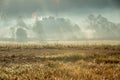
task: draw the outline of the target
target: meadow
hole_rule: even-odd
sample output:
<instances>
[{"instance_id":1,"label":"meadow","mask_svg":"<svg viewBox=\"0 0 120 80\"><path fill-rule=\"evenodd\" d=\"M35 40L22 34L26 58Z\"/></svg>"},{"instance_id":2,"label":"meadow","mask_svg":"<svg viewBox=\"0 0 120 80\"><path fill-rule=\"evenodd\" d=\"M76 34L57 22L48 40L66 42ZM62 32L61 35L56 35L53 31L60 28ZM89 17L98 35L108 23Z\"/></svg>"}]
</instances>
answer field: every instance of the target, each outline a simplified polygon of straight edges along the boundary
<instances>
[{"instance_id":1,"label":"meadow","mask_svg":"<svg viewBox=\"0 0 120 80\"><path fill-rule=\"evenodd\" d=\"M0 80L120 80L120 42L118 41L78 41L68 42L62 41L64 42L52 42L32 43L19 43L1 42L0 45Z\"/></svg>"}]
</instances>

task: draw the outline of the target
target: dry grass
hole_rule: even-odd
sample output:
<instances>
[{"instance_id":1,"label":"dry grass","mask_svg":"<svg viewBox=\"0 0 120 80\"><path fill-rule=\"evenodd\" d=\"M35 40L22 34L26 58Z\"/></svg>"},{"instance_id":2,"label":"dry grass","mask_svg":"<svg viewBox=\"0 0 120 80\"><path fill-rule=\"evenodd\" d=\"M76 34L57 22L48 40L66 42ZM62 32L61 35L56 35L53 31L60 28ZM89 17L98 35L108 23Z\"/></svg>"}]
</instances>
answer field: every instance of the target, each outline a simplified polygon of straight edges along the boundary
<instances>
[{"instance_id":1,"label":"dry grass","mask_svg":"<svg viewBox=\"0 0 120 80\"><path fill-rule=\"evenodd\" d=\"M0 80L120 80L120 45L118 44L112 45L106 44L94 45L96 44L87 45L71 43L71 44L58 43L52 44L54 43L40 44L21 44L13 43L15 44L7 43L1 43L0 48Z\"/></svg>"}]
</instances>

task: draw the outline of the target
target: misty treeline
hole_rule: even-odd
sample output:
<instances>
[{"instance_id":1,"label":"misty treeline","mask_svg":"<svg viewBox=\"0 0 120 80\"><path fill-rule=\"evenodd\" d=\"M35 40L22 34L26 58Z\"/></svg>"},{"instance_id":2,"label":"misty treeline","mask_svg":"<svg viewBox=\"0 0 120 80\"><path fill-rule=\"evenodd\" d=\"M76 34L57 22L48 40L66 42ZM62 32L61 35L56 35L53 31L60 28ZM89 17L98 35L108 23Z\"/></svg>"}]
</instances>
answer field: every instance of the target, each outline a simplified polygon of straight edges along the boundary
<instances>
[{"instance_id":1,"label":"misty treeline","mask_svg":"<svg viewBox=\"0 0 120 80\"><path fill-rule=\"evenodd\" d=\"M76 24L72 24L72 23L69 19L61 18L57 18L50 16L48 17L42 18L42 20L36 19L34 24L33 27L33 31L40 37L37 37L41 40L75 40L79 39L79 35L81 34L80 31L81 31L78 25Z\"/></svg>"},{"instance_id":2,"label":"misty treeline","mask_svg":"<svg viewBox=\"0 0 120 80\"><path fill-rule=\"evenodd\" d=\"M72 22L72 20L65 18L60 18L51 16L45 17L41 17L37 16L33 19L27 19L27 20L21 16L20 16L15 20L14 18L13 20L4 15L1 15L0 20L0 29L3 29L5 27L9 30L10 34L8 35L11 37L6 37L2 36L0 39L0 40L5 41L5 40L10 41L26 42L29 41L47 41L51 40L54 41L73 40L73 41L78 40L85 40L87 39L100 40L98 39L103 40L101 39L105 40L107 39L111 40L115 39L120 39L119 32L120 34L120 24L117 24L110 21L106 18L101 15L96 16L91 14L87 18L85 24L87 24L86 27L84 26L79 25ZM91 30L93 34L90 35L86 35L86 31L88 30ZM3 32L5 33L0 33L2 34L6 34L7 30ZM92 35L92 37L88 37L91 36ZM84 31L83 29L84 27Z\"/></svg>"},{"instance_id":3,"label":"misty treeline","mask_svg":"<svg viewBox=\"0 0 120 80\"><path fill-rule=\"evenodd\" d=\"M89 15L87 20L88 24L88 27L86 28L90 29L95 30L94 37L94 38L103 39L120 39L120 34L119 36L120 32L120 24L116 24L110 21L106 18L101 15L95 16L91 14L92 15Z\"/></svg>"}]
</instances>

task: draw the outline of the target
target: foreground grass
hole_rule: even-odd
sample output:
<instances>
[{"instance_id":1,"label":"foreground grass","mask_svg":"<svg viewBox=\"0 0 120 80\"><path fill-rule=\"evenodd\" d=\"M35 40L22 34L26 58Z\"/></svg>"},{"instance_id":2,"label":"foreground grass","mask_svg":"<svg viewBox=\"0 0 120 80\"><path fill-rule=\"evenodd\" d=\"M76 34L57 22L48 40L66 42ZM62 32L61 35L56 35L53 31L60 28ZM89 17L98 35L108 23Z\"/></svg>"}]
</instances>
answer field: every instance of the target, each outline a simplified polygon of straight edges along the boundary
<instances>
[{"instance_id":1,"label":"foreground grass","mask_svg":"<svg viewBox=\"0 0 120 80\"><path fill-rule=\"evenodd\" d=\"M25 64L23 65L19 64L9 65L9 67L0 67L0 79L3 80L119 80L120 70L120 65L116 64L100 64L88 62L83 61L79 61L74 63L65 63L57 61L48 61L43 64L39 63Z\"/></svg>"},{"instance_id":2,"label":"foreground grass","mask_svg":"<svg viewBox=\"0 0 120 80\"><path fill-rule=\"evenodd\" d=\"M120 78L120 49L119 45L87 45L67 45L61 44L47 45L49 44L43 45L31 45L17 44L11 45L13 44L8 45L8 43L5 47L5 45L1 45L0 52L0 80L119 80Z\"/></svg>"}]
</instances>

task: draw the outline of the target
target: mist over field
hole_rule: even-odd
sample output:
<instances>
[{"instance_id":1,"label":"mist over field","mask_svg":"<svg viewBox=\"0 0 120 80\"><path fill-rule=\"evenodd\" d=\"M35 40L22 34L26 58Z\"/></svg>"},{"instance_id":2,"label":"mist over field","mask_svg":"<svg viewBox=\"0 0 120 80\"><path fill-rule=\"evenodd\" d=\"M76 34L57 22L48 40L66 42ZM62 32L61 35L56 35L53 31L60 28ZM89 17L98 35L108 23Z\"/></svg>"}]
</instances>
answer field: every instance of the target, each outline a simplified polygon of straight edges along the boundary
<instances>
[{"instance_id":1,"label":"mist over field","mask_svg":"<svg viewBox=\"0 0 120 80\"><path fill-rule=\"evenodd\" d=\"M120 0L0 0L0 80L120 80Z\"/></svg>"},{"instance_id":2,"label":"mist over field","mask_svg":"<svg viewBox=\"0 0 120 80\"><path fill-rule=\"evenodd\" d=\"M120 1L118 0L0 0L0 41L16 41L20 42L35 41L70 41L89 40L120 40Z\"/></svg>"}]
</instances>

